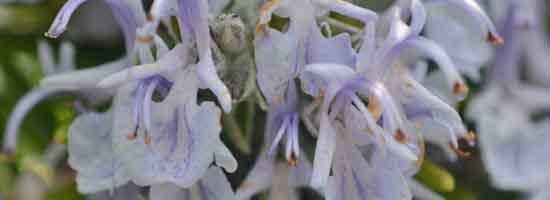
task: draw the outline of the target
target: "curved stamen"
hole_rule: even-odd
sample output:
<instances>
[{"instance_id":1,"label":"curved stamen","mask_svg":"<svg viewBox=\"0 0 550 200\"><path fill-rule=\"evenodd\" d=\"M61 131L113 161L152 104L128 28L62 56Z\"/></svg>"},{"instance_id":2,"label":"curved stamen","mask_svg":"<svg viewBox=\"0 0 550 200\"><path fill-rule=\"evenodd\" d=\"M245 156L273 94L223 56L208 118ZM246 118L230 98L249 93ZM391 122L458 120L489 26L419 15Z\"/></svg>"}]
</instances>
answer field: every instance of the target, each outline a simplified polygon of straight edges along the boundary
<instances>
[{"instance_id":1,"label":"curved stamen","mask_svg":"<svg viewBox=\"0 0 550 200\"><path fill-rule=\"evenodd\" d=\"M62 91L57 90L42 89L34 89L29 93L24 96L17 104L11 115L8 120L5 131L4 136L4 153L11 154L15 152L17 145L17 140L19 133L19 129L24 120L24 118L31 109L37 104L44 99L48 97L56 94Z\"/></svg>"},{"instance_id":2,"label":"curved stamen","mask_svg":"<svg viewBox=\"0 0 550 200\"><path fill-rule=\"evenodd\" d=\"M145 92L146 82L142 81L140 81L136 90L136 94L134 98L134 112L133 116L134 132L128 134L128 138L129 140L133 140L137 138L137 136L139 128L139 124L141 120L142 108L142 102L145 97Z\"/></svg>"},{"instance_id":3,"label":"curved stamen","mask_svg":"<svg viewBox=\"0 0 550 200\"><path fill-rule=\"evenodd\" d=\"M145 132L145 143L148 144L150 143L150 135L152 128L151 124L151 120L152 98L153 94L159 83L159 79L154 79L148 84L147 88L143 102L143 118L146 131Z\"/></svg>"},{"instance_id":4,"label":"curved stamen","mask_svg":"<svg viewBox=\"0 0 550 200\"><path fill-rule=\"evenodd\" d=\"M275 149L281 140L290 123L291 123L291 118L285 116L281 125L277 132L276 136L271 145L269 152L270 155L273 155Z\"/></svg>"}]
</instances>

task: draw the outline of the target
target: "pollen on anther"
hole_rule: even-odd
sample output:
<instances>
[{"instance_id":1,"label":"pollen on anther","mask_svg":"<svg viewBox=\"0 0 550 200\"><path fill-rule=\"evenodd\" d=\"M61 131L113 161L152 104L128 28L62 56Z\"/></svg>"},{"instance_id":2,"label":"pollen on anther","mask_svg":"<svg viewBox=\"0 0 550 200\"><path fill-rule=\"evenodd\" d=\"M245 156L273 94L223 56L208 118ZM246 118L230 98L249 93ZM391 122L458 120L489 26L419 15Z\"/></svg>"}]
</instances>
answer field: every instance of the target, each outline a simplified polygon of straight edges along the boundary
<instances>
[{"instance_id":1,"label":"pollen on anther","mask_svg":"<svg viewBox=\"0 0 550 200\"><path fill-rule=\"evenodd\" d=\"M298 162L298 161L294 153L291 153L290 157L287 161L288 165L292 167L293 167L297 166Z\"/></svg>"},{"instance_id":2,"label":"pollen on anther","mask_svg":"<svg viewBox=\"0 0 550 200\"><path fill-rule=\"evenodd\" d=\"M504 39L499 36L491 32L488 32L487 37L487 41L492 44L495 45L500 45L504 44Z\"/></svg>"},{"instance_id":3,"label":"pollen on anther","mask_svg":"<svg viewBox=\"0 0 550 200\"><path fill-rule=\"evenodd\" d=\"M150 135L146 134L144 138L144 143L147 144L151 144L152 139Z\"/></svg>"},{"instance_id":4,"label":"pollen on anther","mask_svg":"<svg viewBox=\"0 0 550 200\"><path fill-rule=\"evenodd\" d=\"M457 81L457 82L454 83L453 88L453 93L456 95L462 96L466 96L469 92L469 88L463 83Z\"/></svg>"},{"instance_id":5,"label":"pollen on anther","mask_svg":"<svg viewBox=\"0 0 550 200\"><path fill-rule=\"evenodd\" d=\"M137 137L137 132L133 131L135 132L132 132L127 135L127 139L130 140L135 140Z\"/></svg>"},{"instance_id":6,"label":"pollen on anther","mask_svg":"<svg viewBox=\"0 0 550 200\"><path fill-rule=\"evenodd\" d=\"M402 144L408 143L407 142L407 138L405 134L400 130L402 129L398 129L394 135L394 139L398 142Z\"/></svg>"},{"instance_id":7,"label":"pollen on anther","mask_svg":"<svg viewBox=\"0 0 550 200\"><path fill-rule=\"evenodd\" d=\"M449 144L450 148L454 151L455 154L462 158L467 159L471 158L472 154L471 152L464 151L459 148L455 147L451 144Z\"/></svg>"},{"instance_id":8,"label":"pollen on anther","mask_svg":"<svg viewBox=\"0 0 550 200\"><path fill-rule=\"evenodd\" d=\"M473 131L469 131L464 137L464 139L470 143L474 143L476 139L476 135Z\"/></svg>"},{"instance_id":9,"label":"pollen on anther","mask_svg":"<svg viewBox=\"0 0 550 200\"><path fill-rule=\"evenodd\" d=\"M145 36L143 37L137 37L136 39L138 42L148 44L152 42L153 41L153 37L151 36Z\"/></svg>"}]
</instances>

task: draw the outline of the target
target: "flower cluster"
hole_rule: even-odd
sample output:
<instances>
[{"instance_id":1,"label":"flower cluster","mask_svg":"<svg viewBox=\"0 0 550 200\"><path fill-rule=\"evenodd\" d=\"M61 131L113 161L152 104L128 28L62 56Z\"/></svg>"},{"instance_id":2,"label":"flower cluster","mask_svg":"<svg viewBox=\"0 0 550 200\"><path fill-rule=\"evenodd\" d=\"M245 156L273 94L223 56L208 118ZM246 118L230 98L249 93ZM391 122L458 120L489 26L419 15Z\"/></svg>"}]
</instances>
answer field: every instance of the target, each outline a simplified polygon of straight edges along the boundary
<instances>
[{"instance_id":1,"label":"flower cluster","mask_svg":"<svg viewBox=\"0 0 550 200\"><path fill-rule=\"evenodd\" d=\"M271 199L297 199L296 187L310 187L329 200L362 199L412 199L413 195L425 199L441 199L412 178L424 160L425 141L439 145L453 160L458 156L468 156L459 140L474 145L474 134L467 130L454 105L465 98L469 91L461 72L474 79L479 78L479 69L491 56L485 44L499 44L503 41L489 17L474 0L398 0L385 10L373 11L342 0L270 0L263 3L254 17L259 20L253 29L253 48L246 45L245 23L235 21L236 15L220 15L229 2L221 0L155 0L147 13L141 0L104 0L123 29L127 54L119 60L92 68L69 72L74 52L61 53L61 73L49 76L42 81L41 88L23 100L9 125L6 149L15 150L18 126L26 110L46 95L57 92L66 92L83 97L92 105L113 99L107 112L99 112L85 106L69 128L69 165L76 171L79 192L91 194L112 190L139 196L139 187L148 187L148 199L248 199L260 192L271 189ZM265 99L267 114L264 148L247 178L234 193L222 169L230 173L237 169L237 162L229 149L220 138L222 111L229 114L236 103L246 100L256 86L245 79L253 81ZM69 0L59 12L46 36L57 37L63 33L72 15L85 0ZM308 157L302 141L306 132L317 139L313 156ZM345 16L362 25L358 27L343 23L331 17L334 13ZM272 24L273 16L288 19L278 27ZM47 71L53 71L51 59L42 59ZM240 63L256 63L255 71L238 65ZM280 145L285 162L278 159ZM222 19L224 23L211 22L213 18Z\"/></svg>"}]
</instances>

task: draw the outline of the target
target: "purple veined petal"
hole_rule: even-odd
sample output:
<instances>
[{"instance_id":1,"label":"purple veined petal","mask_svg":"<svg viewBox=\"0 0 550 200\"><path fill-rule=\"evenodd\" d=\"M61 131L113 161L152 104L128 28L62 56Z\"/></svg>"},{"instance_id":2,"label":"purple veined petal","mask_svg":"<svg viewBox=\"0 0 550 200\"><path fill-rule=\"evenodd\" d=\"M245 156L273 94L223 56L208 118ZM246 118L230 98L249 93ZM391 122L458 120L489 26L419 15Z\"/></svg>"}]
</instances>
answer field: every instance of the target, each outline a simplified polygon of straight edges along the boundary
<instances>
[{"instance_id":1,"label":"purple veined petal","mask_svg":"<svg viewBox=\"0 0 550 200\"><path fill-rule=\"evenodd\" d=\"M18 101L13 110L6 124L6 128L4 134L4 143L3 148L4 152L9 153L13 153L16 151L18 135L19 135L19 129L24 120L25 117L31 109L41 101L50 96L59 94L64 90L50 89L35 89L30 92L26 94Z\"/></svg>"},{"instance_id":2,"label":"purple veined petal","mask_svg":"<svg viewBox=\"0 0 550 200\"><path fill-rule=\"evenodd\" d=\"M113 152L111 138L111 123L112 115L110 111L106 113L86 113L80 116L73 122L69 128L69 137L68 146L69 156L68 160L69 164L77 173L76 180L78 184L78 190L83 193L88 194L111 189L121 186L127 183L129 179L116 155Z\"/></svg>"},{"instance_id":3,"label":"purple veined petal","mask_svg":"<svg viewBox=\"0 0 550 200\"><path fill-rule=\"evenodd\" d=\"M486 37L487 41L493 44L502 44L504 41L498 32L495 26L487 15L480 6L475 0L428 0L424 3L427 7L436 6L446 6L450 9L457 10L462 10L467 17L471 17L475 21L476 21L482 35L482 36ZM427 8L428 12L429 12L430 8ZM441 7L439 8L445 8Z\"/></svg>"},{"instance_id":4,"label":"purple veined petal","mask_svg":"<svg viewBox=\"0 0 550 200\"><path fill-rule=\"evenodd\" d=\"M407 63L401 63L406 65L407 67L411 60L415 60L418 58L429 58L433 59L444 74L447 80L447 85L454 95L461 100L467 95L469 90L467 86L460 75L457 71L449 57L441 47L431 41L421 37L410 37L393 47L383 59L382 66L392 66L396 59L400 58L405 61L410 61ZM386 74L392 68L389 67L385 69Z\"/></svg>"},{"instance_id":5,"label":"purple veined petal","mask_svg":"<svg viewBox=\"0 0 550 200\"><path fill-rule=\"evenodd\" d=\"M289 33L282 33L276 30L270 28L266 28L266 36L259 36L254 39L255 46L254 50L257 69L257 79L258 85L262 93L270 105L274 104L276 99L282 97L287 90L288 82L296 76L296 72L294 69L296 59L295 59L298 53L294 39L296 36Z\"/></svg>"},{"instance_id":6,"label":"purple veined petal","mask_svg":"<svg viewBox=\"0 0 550 200\"><path fill-rule=\"evenodd\" d=\"M60 36L66 29L66 27L72 15L77 8L82 4L88 1L89 0L68 0L70 1L66 2L58 13L52 24L49 29L45 34L47 37L56 38Z\"/></svg>"},{"instance_id":7,"label":"purple veined petal","mask_svg":"<svg viewBox=\"0 0 550 200\"><path fill-rule=\"evenodd\" d=\"M131 119L127 119L131 114L130 102L135 85L126 85L120 88L121 96L114 101L115 111L113 138L115 152L120 155L131 175L131 180L139 185L151 185L166 182L173 183L181 187L189 187L195 184L206 172L209 166L214 162L217 151L216 145L222 145L219 141L219 134L221 130L220 118L222 113L213 102L205 102L197 105L197 95L199 84L195 69L192 67L178 70L176 76L180 77L171 87L169 94L160 102L154 102L152 106L151 126L149 143L138 140L128 140L127 135L132 129Z\"/></svg>"}]
</instances>

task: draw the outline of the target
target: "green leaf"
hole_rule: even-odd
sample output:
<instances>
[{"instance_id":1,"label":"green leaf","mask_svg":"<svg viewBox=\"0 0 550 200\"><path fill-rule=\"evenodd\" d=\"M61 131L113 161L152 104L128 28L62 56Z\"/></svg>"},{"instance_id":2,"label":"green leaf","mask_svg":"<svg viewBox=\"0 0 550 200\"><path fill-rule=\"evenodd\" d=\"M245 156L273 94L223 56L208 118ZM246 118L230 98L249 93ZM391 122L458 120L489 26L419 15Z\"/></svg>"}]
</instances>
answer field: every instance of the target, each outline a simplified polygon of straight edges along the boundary
<instances>
[{"instance_id":1,"label":"green leaf","mask_svg":"<svg viewBox=\"0 0 550 200\"><path fill-rule=\"evenodd\" d=\"M16 52L13 56L14 67L17 73L22 77L25 82L26 86L33 86L38 85L39 82L43 75L40 65L36 57L33 56L26 52Z\"/></svg>"},{"instance_id":2,"label":"green leaf","mask_svg":"<svg viewBox=\"0 0 550 200\"><path fill-rule=\"evenodd\" d=\"M85 200L84 196L78 193L76 184L74 182L73 184L69 184L55 189L49 192L43 199L44 200L58 200L62 199L75 200Z\"/></svg>"}]
</instances>

